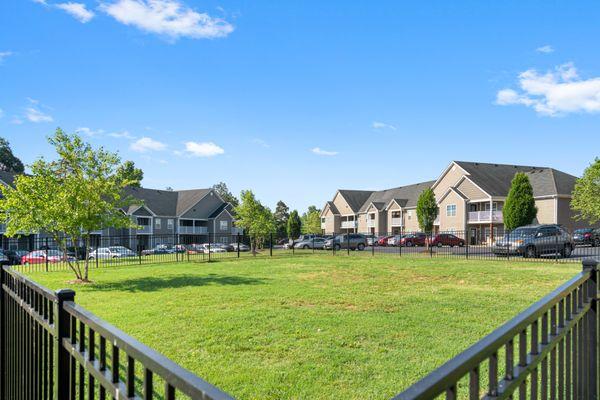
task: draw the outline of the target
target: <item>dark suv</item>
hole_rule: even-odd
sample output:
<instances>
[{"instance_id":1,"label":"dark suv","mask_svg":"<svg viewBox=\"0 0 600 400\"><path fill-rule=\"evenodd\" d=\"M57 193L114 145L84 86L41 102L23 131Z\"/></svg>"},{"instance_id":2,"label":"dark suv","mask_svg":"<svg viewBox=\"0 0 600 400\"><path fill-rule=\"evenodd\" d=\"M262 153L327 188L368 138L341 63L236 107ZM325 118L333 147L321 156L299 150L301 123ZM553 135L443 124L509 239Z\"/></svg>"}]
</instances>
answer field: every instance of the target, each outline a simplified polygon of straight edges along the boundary
<instances>
[{"instance_id":1,"label":"dark suv","mask_svg":"<svg viewBox=\"0 0 600 400\"><path fill-rule=\"evenodd\" d=\"M343 235L338 235L333 238L326 241L324 245L324 249L333 249L337 250L350 248L350 250L357 250L362 251L367 245L367 240L365 236L361 234L341 234Z\"/></svg>"},{"instance_id":2,"label":"dark suv","mask_svg":"<svg viewBox=\"0 0 600 400\"><path fill-rule=\"evenodd\" d=\"M552 254L559 253L562 257L569 258L575 246L571 236L565 229L558 225L531 225L517 228L511 232L504 235L504 237L496 242L493 247L494 254L499 255L505 255L510 254L521 255L526 258L534 258L544 254Z\"/></svg>"},{"instance_id":3,"label":"dark suv","mask_svg":"<svg viewBox=\"0 0 600 400\"><path fill-rule=\"evenodd\" d=\"M594 247L600 246L600 228L596 229L592 228L583 228L573 231L573 237L574 243L577 245L590 245Z\"/></svg>"}]
</instances>

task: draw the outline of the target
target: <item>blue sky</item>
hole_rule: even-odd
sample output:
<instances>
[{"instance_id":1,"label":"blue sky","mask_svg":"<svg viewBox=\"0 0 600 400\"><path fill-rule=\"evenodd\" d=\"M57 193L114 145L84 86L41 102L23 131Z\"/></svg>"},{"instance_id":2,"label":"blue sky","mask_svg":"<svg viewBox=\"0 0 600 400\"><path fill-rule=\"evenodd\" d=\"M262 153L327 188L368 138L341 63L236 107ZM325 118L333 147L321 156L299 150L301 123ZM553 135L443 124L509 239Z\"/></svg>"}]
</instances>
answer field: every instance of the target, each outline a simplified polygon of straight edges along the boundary
<instances>
[{"instance_id":1,"label":"blue sky","mask_svg":"<svg viewBox=\"0 0 600 400\"><path fill-rule=\"evenodd\" d=\"M301 211L311 204L322 205L338 188L382 189L436 178L452 159L551 166L579 176L600 150L600 4L592 1L464 2L335 1L73 0L7 0L0 2L0 135L9 139L16 154L28 163L42 155L52 155L45 139L58 125L71 133L77 130L95 144L120 152L121 158L134 160L145 172L144 186L158 188L171 186L177 189L205 187L224 180L235 193L250 188L271 208L280 199Z\"/></svg>"}]
</instances>

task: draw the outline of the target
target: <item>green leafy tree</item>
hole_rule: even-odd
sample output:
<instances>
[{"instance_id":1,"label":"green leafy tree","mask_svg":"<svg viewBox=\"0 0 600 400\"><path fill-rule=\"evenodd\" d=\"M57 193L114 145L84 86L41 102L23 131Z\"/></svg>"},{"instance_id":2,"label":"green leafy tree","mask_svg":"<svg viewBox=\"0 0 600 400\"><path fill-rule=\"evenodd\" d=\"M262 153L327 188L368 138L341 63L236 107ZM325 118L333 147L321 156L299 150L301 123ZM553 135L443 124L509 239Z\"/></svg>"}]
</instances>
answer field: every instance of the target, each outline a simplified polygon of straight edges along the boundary
<instances>
[{"instance_id":1,"label":"green leafy tree","mask_svg":"<svg viewBox=\"0 0 600 400\"><path fill-rule=\"evenodd\" d=\"M293 210L290 214L287 223L287 234L290 239L295 239L300 235L301 231L301 223L302 225L301 219L297 211Z\"/></svg>"},{"instance_id":2,"label":"green leafy tree","mask_svg":"<svg viewBox=\"0 0 600 400\"><path fill-rule=\"evenodd\" d=\"M520 172L516 173L511 183L511 186L503 208L503 219L506 230L512 230L521 226L531 224L537 213L537 208L535 204L532 187L528 177L525 173Z\"/></svg>"},{"instance_id":3,"label":"green leafy tree","mask_svg":"<svg viewBox=\"0 0 600 400\"><path fill-rule=\"evenodd\" d=\"M117 175L121 180L129 182L129 186L136 187L141 187L141 182L144 176L142 169L136 167L134 161L126 161L117 168Z\"/></svg>"},{"instance_id":4,"label":"green leafy tree","mask_svg":"<svg viewBox=\"0 0 600 400\"><path fill-rule=\"evenodd\" d=\"M308 210L302 215L301 222L301 229L302 233L307 234L318 234L322 232L321 225L321 211L314 206L309 206Z\"/></svg>"},{"instance_id":5,"label":"green leafy tree","mask_svg":"<svg viewBox=\"0 0 600 400\"><path fill-rule=\"evenodd\" d=\"M436 202L435 195L432 189L428 188L423 191L418 198L416 212L419 225L420 229L425 232L431 232L433 229L433 225L438 213L438 207Z\"/></svg>"},{"instance_id":6,"label":"green leafy tree","mask_svg":"<svg viewBox=\"0 0 600 400\"><path fill-rule=\"evenodd\" d=\"M16 157L13 153L9 143L6 139L0 137L0 171L6 171L18 173L24 173L24 166L20 159Z\"/></svg>"},{"instance_id":7,"label":"green leafy tree","mask_svg":"<svg viewBox=\"0 0 600 400\"><path fill-rule=\"evenodd\" d=\"M275 209L274 216L276 227L276 233L278 238L286 237L287 229L287 223L289 216L289 208L282 200L278 201Z\"/></svg>"},{"instance_id":8,"label":"green leafy tree","mask_svg":"<svg viewBox=\"0 0 600 400\"><path fill-rule=\"evenodd\" d=\"M136 226L120 209L133 204L132 198L122 196L123 188L131 183L117 173L120 163L118 156L101 148L95 149L76 135L68 135L59 128L48 140L58 154L57 160L49 161L42 158L35 161L31 167L31 174L16 176L14 188L9 187L3 188L3 197L0 201L0 217L6 225L6 236L16 236L24 232L28 234L43 232L51 236L59 248L66 254L67 246L84 244L89 249L91 232L108 227L123 228ZM89 281L89 254L87 250L82 265L80 261L67 258L67 263L79 281L85 282Z\"/></svg>"},{"instance_id":9,"label":"green leafy tree","mask_svg":"<svg viewBox=\"0 0 600 400\"><path fill-rule=\"evenodd\" d=\"M236 196L232 194L232 193L227 186L225 182L220 182L217 184L213 185L213 188L218 195L226 202L230 203L234 208L234 213L236 207L241 203Z\"/></svg>"},{"instance_id":10,"label":"green leafy tree","mask_svg":"<svg viewBox=\"0 0 600 400\"><path fill-rule=\"evenodd\" d=\"M236 226L243 228L245 232L250 238L252 253L256 254L257 248L261 247L263 243L267 240L274 231L275 227L275 221L271 212L268 208L262 205L256 198L251 190L241 192L241 203L234 209L236 216Z\"/></svg>"},{"instance_id":11,"label":"green leafy tree","mask_svg":"<svg viewBox=\"0 0 600 400\"><path fill-rule=\"evenodd\" d=\"M578 212L577 218L581 220L587 220L592 224L600 221L600 159L596 158L594 162L587 167L582 177L577 180L573 193L571 204L571 208Z\"/></svg>"}]
</instances>

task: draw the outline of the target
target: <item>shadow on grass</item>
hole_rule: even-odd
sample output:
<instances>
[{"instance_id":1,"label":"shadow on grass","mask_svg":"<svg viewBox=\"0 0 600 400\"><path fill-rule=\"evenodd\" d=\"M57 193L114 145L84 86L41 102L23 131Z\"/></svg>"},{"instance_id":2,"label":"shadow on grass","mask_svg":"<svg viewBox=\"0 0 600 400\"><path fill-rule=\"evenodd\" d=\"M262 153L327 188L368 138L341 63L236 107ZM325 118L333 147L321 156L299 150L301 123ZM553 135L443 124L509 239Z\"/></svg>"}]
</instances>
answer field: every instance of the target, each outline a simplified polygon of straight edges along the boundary
<instances>
[{"instance_id":1,"label":"shadow on grass","mask_svg":"<svg viewBox=\"0 0 600 400\"><path fill-rule=\"evenodd\" d=\"M111 291L150 292L165 289L188 287L195 287L211 285L231 286L264 284L267 280L256 278L251 278L213 274L209 274L204 276L188 275L183 275L163 278L157 277L149 277L108 282L96 283L89 287L90 290L99 291Z\"/></svg>"}]
</instances>

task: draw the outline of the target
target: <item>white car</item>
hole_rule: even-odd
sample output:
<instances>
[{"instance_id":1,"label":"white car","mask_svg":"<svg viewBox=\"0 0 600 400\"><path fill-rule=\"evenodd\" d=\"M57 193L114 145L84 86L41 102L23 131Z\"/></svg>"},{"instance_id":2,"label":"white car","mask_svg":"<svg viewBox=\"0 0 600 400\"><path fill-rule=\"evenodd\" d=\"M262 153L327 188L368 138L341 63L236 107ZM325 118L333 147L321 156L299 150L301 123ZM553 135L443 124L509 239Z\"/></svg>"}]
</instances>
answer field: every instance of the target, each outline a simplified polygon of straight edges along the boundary
<instances>
[{"instance_id":1,"label":"white car","mask_svg":"<svg viewBox=\"0 0 600 400\"><path fill-rule=\"evenodd\" d=\"M123 246L112 246L106 247L99 248L91 252L88 259L96 259L94 258L102 259L119 258L128 257L132 257L136 256L136 253L129 249Z\"/></svg>"},{"instance_id":2,"label":"white car","mask_svg":"<svg viewBox=\"0 0 600 400\"><path fill-rule=\"evenodd\" d=\"M388 246L399 246L401 242L401 240L403 236L401 235L396 235L390 238L389 238L387 242Z\"/></svg>"},{"instance_id":3,"label":"white car","mask_svg":"<svg viewBox=\"0 0 600 400\"><path fill-rule=\"evenodd\" d=\"M205 254L212 253L223 253L227 252L227 251L225 247L217 243L211 243L209 247L209 244L207 243L201 245Z\"/></svg>"}]
</instances>

